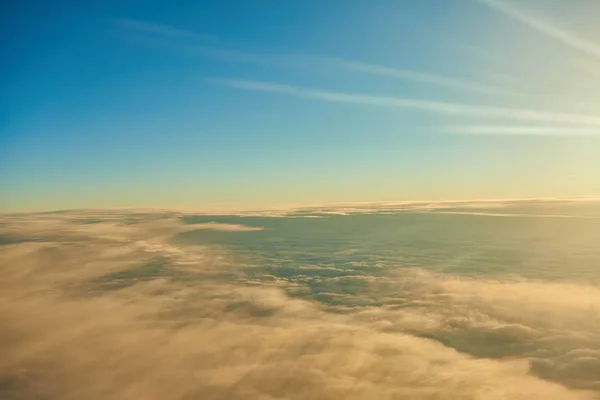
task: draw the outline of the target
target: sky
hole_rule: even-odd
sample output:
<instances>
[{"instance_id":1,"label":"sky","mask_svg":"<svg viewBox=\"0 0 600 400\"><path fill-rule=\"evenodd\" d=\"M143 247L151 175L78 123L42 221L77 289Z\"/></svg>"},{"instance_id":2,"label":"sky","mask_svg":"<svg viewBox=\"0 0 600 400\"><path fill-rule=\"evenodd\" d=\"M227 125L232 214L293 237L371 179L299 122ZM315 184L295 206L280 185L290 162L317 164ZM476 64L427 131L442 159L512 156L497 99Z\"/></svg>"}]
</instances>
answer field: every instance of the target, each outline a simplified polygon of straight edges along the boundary
<instances>
[{"instance_id":1,"label":"sky","mask_svg":"<svg viewBox=\"0 0 600 400\"><path fill-rule=\"evenodd\" d=\"M600 7L597 0L435 0L223 1L75 1L10 2L1 13L0 98L0 211L79 208L126 207L243 208L359 201L422 200L592 196L600 194L600 28L597 23Z\"/></svg>"}]
</instances>

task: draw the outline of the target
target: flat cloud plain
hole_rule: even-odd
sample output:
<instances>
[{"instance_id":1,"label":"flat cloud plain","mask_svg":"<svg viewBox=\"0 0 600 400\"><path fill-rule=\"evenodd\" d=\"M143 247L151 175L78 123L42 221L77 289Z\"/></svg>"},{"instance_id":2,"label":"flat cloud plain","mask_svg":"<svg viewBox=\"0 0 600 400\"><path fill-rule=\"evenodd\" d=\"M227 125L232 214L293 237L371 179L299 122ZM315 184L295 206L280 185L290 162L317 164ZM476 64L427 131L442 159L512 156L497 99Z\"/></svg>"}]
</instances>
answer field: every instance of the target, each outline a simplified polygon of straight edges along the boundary
<instances>
[{"instance_id":1,"label":"flat cloud plain","mask_svg":"<svg viewBox=\"0 0 600 400\"><path fill-rule=\"evenodd\" d=\"M600 288L594 284L536 281L518 278L469 277L436 273L419 267L403 268L377 275L326 275L320 266L302 268L306 277L321 268L319 277L333 288L337 285L360 286L361 291L333 291L328 295L340 301L328 303L301 296L307 289L300 278L295 280L253 272L244 257L218 244L180 244L172 238L191 229L224 231L253 236L261 227L211 224L183 225L179 216L159 213L102 212L3 215L0 228L0 399L150 399L416 399L598 399L600 391Z\"/></svg>"}]
</instances>

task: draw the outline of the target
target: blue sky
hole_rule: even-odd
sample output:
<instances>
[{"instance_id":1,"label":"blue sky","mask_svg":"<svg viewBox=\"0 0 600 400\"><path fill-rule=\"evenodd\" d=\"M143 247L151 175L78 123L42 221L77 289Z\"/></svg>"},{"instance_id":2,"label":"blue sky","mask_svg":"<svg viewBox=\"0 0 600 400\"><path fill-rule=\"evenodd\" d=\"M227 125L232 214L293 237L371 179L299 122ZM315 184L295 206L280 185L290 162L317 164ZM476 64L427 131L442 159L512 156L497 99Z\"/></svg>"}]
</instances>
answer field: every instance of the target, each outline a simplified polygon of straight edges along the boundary
<instances>
[{"instance_id":1,"label":"blue sky","mask_svg":"<svg viewBox=\"0 0 600 400\"><path fill-rule=\"evenodd\" d=\"M600 30L594 17L600 14L598 1L515 0L325 1L184 1L178 2L126 0L79 2L55 1L14 2L2 17L0 144L0 209L11 210L95 207L159 207L240 208L351 201L568 196L600 195Z\"/></svg>"}]
</instances>

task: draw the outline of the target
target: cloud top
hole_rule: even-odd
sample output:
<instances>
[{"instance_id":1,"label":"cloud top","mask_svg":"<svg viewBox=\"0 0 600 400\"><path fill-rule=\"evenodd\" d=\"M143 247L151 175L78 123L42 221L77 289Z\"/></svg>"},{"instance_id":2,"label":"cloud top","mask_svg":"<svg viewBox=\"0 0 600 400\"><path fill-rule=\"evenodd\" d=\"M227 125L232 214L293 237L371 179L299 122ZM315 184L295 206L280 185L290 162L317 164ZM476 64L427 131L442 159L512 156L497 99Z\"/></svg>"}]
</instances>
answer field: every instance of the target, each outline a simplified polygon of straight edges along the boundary
<instances>
[{"instance_id":1,"label":"cloud top","mask_svg":"<svg viewBox=\"0 0 600 400\"><path fill-rule=\"evenodd\" d=\"M376 299L384 306L333 306L289 295L303 289L302 282L251 273L222 248L207 246L181 246L172 244L170 237L185 228L175 219L147 217L135 223L127 223L127 215L112 217L110 221L88 224L66 219L74 215L67 214L44 221L29 217L3 219L2 234L28 236L31 240L3 245L0 254L0 367L0 397L11 400L21 398L70 399L276 399L387 399L400 398L423 399L596 399L598 363L600 292L595 286L468 278L434 274L420 269L403 269L391 274L376 276L321 277L331 284L359 285L364 290L346 292L359 305L362 295ZM524 347L512 357L503 359L483 352L482 340L493 340ZM213 222L209 229L224 228Z\"/></svg>"}]
</instances>

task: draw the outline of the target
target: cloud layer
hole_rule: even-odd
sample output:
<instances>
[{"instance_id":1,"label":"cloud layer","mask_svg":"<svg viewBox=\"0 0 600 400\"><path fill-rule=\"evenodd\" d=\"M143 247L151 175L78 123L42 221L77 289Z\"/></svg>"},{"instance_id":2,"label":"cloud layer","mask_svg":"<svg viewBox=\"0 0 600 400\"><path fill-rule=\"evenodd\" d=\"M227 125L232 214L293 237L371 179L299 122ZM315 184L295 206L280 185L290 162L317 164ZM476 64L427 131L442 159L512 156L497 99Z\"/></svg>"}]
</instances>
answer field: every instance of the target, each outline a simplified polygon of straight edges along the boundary
<instances>
[{"instance_id":1,"label":"cloud layer","mask_svg":"<svg viewBox=\"0 0 600 400\"><path fill-rule=\"evenodd\" d=\"M375 296L386 304L382 307L336 307L287 295L304 289L300 283L282 279L249 277L240 259L218 247L170 245L169 236L183 230L176 219L147 217L131 222L131 215L114 215L106 222L73 222L73 215L60 214L38 221L24 216L4 219L2 235L16 239L1 247L0 260L0 397L8 399L280 399L399 399L594 399L597 386L600 291L592 286L472 279L436 275L416 268L385 276L329 278L330 285L345 279L366 289L348 295L358 302L362 296ZM486 341L515 346L515 357L503 359L494 356L492 346L481 345ZM545 353L543 343L552 343L553 353Z\"/></svg>"}]
</instances>

